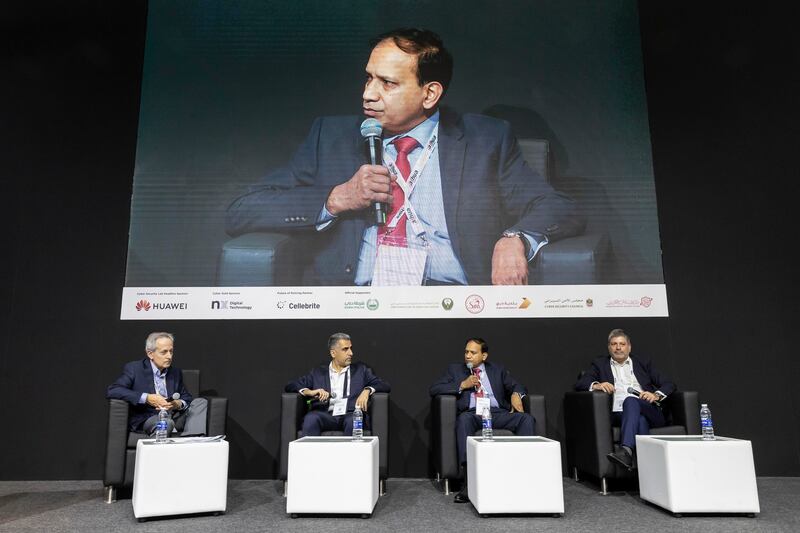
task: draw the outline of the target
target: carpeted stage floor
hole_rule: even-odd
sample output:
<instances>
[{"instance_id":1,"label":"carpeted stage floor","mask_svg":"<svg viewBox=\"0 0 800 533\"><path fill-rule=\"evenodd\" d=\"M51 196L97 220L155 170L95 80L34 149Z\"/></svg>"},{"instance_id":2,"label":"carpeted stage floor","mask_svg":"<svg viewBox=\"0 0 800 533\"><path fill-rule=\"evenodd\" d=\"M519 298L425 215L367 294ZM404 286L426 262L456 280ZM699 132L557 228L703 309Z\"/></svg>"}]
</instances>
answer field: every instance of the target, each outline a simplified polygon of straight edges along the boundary
<instances>
[{"instance_id":1,"label":"carpeted stage floor","mask_svg":"<svg viewBox=\"0 0 800 533\"><path fill-rule=\"evenodd\" d=\"M594 484L564 478L566 513L560 518L541 516L508 516L481 518L470 504L454 504L451 496L444 496L430 479L390 479L387 483L387 494L380 498L371 518L343 517L303 517L292 519L286 515L281 482L272 480L229 480L227 513L220 516L205 515L155 519L140 523L134 518L130 499L123 499L113 504L104 503L100 481L0 481L0 532L36 532L197 532L320 531L324 533L360 531L422 532L495 531L589 532L606 531L615 533L648 531L747 532L800 532L800 478L758 478L758 485L761 513L755 518L736 516L687 516L678 518L641 500L636 491L618 491L603 497Z\"/></svg>"}]
</instances>

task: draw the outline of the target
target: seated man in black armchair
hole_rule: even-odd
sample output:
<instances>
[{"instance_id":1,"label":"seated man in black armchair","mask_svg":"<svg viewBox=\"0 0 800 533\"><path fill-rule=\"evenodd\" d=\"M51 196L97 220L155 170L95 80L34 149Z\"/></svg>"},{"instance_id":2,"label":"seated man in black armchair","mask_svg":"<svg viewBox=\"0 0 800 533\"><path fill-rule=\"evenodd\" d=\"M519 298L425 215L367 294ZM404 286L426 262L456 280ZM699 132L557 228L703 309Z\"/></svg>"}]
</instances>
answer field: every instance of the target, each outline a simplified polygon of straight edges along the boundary
<instances>
[{"instance_id":1,"label":"seated man in black armchair","mask_svg":"<svg viewBox=\"0 0 800 533\"><path fill-rule=\"evenodd\" d=\"M360 407L364 415L364 428L368 426L367 411L369 397L376 392L390 392L389 384L376 376L370 367L360 362L352 362L353 352L350 336L344 333L335 333L329 338L328 345L331 362L312 369L309 373L286 385L285 391L298 393L305 397L311 398L310 408L304 417L302 431L304 436L319 436L324 431L342 431L346 435L352 435L352 417L356 406Z\"/></svg>"},{"instance_id":2,"label":"seated man in black armchair","mask_svg":"<svg viewBox=\"0 0 800 533\"><path fill-rule=\"evenodd\" d=\"M631 470L636 469L635 456L635 435L648 435L650 429L665 426L666 421L660 405L661 401L676 390L675 385L665 376L660 373L651 362L638 356L634 359L630 354L632 346L628 335L621 329L613 329L608 336L608 351L610 356L599 357L594 360L590 369L582 375L575 385L575 391L596 391L613 395L612 412L612 424L621 427L620 451L608 454L609 460Z\"/></svg>"},{"instance_id":3,"label":"seated man in black armchair","mask_svg":"<svg viewBox=\"0 0 800 533\"><path fill-rule=\"evenodd\" d=\"M527 436L534 436L535 419L523 409L522 399L527 393L525 387L515 381L505 367L499 364L486 362L488 355L488 344L482 338L469 338L464 349L464 362L449 365L446 373L430 387L429 394L433 396L448 394L457 396L456 442L458 459L464 481L461 489L456 495L454 500L457 504L469 502L466 473L466 438L481 429L483 408L488 408L491 414L493 428L512 430L516 435Z\"/></svg>"}]
</instances>

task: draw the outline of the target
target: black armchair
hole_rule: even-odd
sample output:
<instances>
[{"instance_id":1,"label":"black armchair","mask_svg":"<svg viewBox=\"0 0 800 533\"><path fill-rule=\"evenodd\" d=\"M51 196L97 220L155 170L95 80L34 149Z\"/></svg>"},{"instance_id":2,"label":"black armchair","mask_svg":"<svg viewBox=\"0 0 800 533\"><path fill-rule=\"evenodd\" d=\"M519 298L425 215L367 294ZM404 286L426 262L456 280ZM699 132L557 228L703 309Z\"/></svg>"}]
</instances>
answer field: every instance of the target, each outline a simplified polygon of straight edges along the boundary
<instances>
[{"instance_id":1,"label":"black armchair","mask_svg":"<svg viewBox=\"0 0 800 533\"><path fill-rule=\"evenodd\" d=\"M310 246L305 239L280 233L254 232L241 235L224 243L218 261L217 286L288 286L301 284L304 267L304 252ZM586 284L603 284L610 258L611 250L608 235L603 232L595 232L556 241L542 248L529 270L529 283L539 285ZM551 157L549 141L540 139L519 139L520 149L528 165L539 172L547 181L551 181Z\"/></svg>"},{"instance_id":2,"label":"black armchair","mask_svg":"<svg viewBox=\"0 0 800 533\"><path fill-rule=\"evenodd\" d=\"M145 433L131 432L128 427L129 405L125 400L109 399L106 451L104 471L105 503L112 503L116 501L118 489L129 489L133 485L136 449L137 443L140 439L149 438ZM206 433L210 435L226 434L227 407L227 398L202 396L208 401ZM184 384L192 395L196 396L200 390L200 370L183 370L183 376Z\"/></svg>"},{"instance_id":3,"label":"black armchair","mask_svg":"<svg viewBox=\"0 0 800 533\"><path fill-rule=\"evenodd\" d=\"M442 480L445 495L450 495L450 480L459 478L460 474L457 456L455 427L457 415L457 397L449 394L433 396L431 406L431 440L434 466L436 470L437 480ZM537 436L546 436L546 423L545 400L544 395L526 395L523 399L523 409L535 418L535 432ZM498 429L493 432L497 435L514 435L510 430ZM480 436L480 430L474 434Z\"/></svg>"},{"instance_id":4,"label":"black armchair","mask_svg":"<svg viewBox=\"0 0 800 533\"><path fill-rule=\"evenodd\" d=\"M282 393L281 400L281 420L279 466L279 479L284 480L284 496L285 494L285 485L288 475L288 448L290 442L302 437L302 424L303 418L307 411L307 404L304 398L296 393ZM385 481L388 475L389 419L389 393L375 393L370 396L367 412L370 420L370 428L363 431L365 436L377 436L379 440L379 468L380 490L382 496L385 492ZM338 431L327 431L322 433L323 436L341 436L344 432Z\"/></svg>"},{"instance_id":5,"label":"black armchair","mask_svg":"<svg viewBox=\"0 0 800 533\"><path fill-rule=\"evenodd\" d=\"M634 478L635 474L609 461L607 457L609 453L619 451L620 428L611 424L612 396L605 392L566 392L564 403L567 463L576 480L579 472L598 478L600 482L602 494L608 494L608 479L623 479ZM679 435L700 434L698 393L693 391L677 391L670 395L662 404L667 423L664 427L650 429L652 435Z\"/></svg>"}]
</instances>

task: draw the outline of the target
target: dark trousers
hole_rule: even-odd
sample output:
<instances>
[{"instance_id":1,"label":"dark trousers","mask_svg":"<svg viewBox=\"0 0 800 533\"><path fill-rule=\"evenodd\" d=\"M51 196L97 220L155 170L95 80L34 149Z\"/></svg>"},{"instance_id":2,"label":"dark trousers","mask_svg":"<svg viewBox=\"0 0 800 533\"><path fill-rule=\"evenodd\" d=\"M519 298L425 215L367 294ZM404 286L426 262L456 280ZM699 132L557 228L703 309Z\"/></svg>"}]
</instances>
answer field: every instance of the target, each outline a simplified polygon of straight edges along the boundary
<instances>
[{"instance_id":1,"label":"dark trousers","mask_svg":"<svg viewBox=\"0 0 800 533\"><path fill-rule=\"evenodd\" d=\"M507 429L519 436L534 436L535 420L530 414L516 412L510 413L506 410L501 408L491 408L493 429ZM466 463L466 441L468 436L472 435L482 427L482 418L476 414L474 408L458 415L456 422L456 440L459 464L462 465Z\"/></svg>"},{"instance_id":2,"label":"dark trousers","mask_svg":"<svg viewBox=\"0 0 800 533\"><path fill-rule=\"evenodd\" d=\"M344 435L352 436L352 420L353 412L349 412L344 415L334 416L326 410L311 410L304 417L302 430L303 436L319 436L325 431L343 431ZM363 426L366 431L368 425L368 418L365 412Z\"/></svg>"},{"instance_id":3,"label":"dark trousers","mask_svg":"<svg viewBox=\"0 0 800 533\"><path fill-rule=\"evenodd\" d=\"M612 412L612 425L621 426L620 444L628 447L632 449L635 448L635 435L648 435L651 428L663 427L666 423L662 410L657 406L635 397L627 397L623 403L623 412Z\"/></svg>"}]
</instances>

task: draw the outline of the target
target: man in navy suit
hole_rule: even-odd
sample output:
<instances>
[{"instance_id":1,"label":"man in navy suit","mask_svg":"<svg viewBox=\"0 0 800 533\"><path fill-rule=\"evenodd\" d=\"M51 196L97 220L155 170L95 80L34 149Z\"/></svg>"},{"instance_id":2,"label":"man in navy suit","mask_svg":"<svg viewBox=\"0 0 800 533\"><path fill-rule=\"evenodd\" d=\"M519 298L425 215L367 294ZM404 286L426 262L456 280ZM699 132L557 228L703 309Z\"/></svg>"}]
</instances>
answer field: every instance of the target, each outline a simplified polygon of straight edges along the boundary
<instances>
[{"instance_id":1,"label":"man in navy suit","mask_svg":"<svg viewBox=\"0 0 800 533\"><path fill-rule=\"evenodd\" d=\"M452 76L453 59L438 36L428 30L405 28L388 32L373 39L362 97L363 116L320 117L314 123L311 130L286 167L271 173L228 206L226 231L233 236L256 231L284 232L307 241L301 252L311 267L304 270L302 285L370 285L382 250L387 258L411 254L416 260L399 261L415 274L425 265L421 278L426 284L527 284L529 264L542 245L581 233L584 223L570 198L556 191L525 162L507 122L472 114L460 115L439 108ZM381 122L385 166L366 164L359 124L365 116ZM377 226L373 209L377 202L389 206L386 226ZM418 261L422 249L426 261Z\"/></svg>"},{"instance_id":2,"label":"man in navy suit","mask_svg":"<svg viewBox=\"0 0 800 533\"><path fill-rule=\"evenodd\" d=\"M346 435L352 435L352 417L356 406L360 407L364 415L364 427L368 425L367 412L369 397L376 392L390 392L389 384L377 377L369 366L360 362L352 363L353 353L351 337L344 333L335 333L329 337L328 348L331 359L329 363L313 369L307 374L287 384L285 388L285 392L295 392L310 399L310 408L304 417L302 431L304 436L319 436L324 431L342 431Z\"/></svg>"},{"instance_id":3,"label":"man in navy suit","mask_svg":"<svg viewBox=\"0 0 800 533\"><path fill-rule=\"evenodd\" d=\"M122 374L108 387L106 397L110 399L118 399L126 401L131 405L129 420L130 431L142 431L150 435L154 434L160 408L166 409L170 414L168 434L176 430L186 435L205 435L206 426L207 401L202 398L194 399L184 385L182 371L172 365L174 353L174 335L164 332L154 332L147 337L145 346L147 358L127 363L124 367Z\"/></svg>"},{"instance_id":4,"label":"man in navy suit","mask_svg":"<svg viewBox=\"0 0 800 533\"><path fill-rule=\"evenodd\" d=\"M610 357L603 356L595 359L590 369L582 375L575 385L575 391L599 391L614 396L612 407L612 425L621 426L620 451L609 453L608 458L612 461L631 470L635 468L635 435L648 435L650 429L667 425L659 403L676 390L675 385L665 376L660 373L650 361L630 356L632 346L628 335L622 329L613 329L608 336L608 350ZM629 392L629 387L639 392L638 396Z\"/></svg>"},{"instance_id":5,"label":"man in navy suit","mask_svg":"<svg viewBox=\"0 0 800 533\"><path fill-rule=\"evenodd\" d=\"M466 344L464 352L464 363L449 364L446 374L434 383L429 390L431 396L446 394L457 396L456 444L459 463L463 469L464 481L461 491L456 494L454 501L458 503L468 502L466 471L466 439L482 427L482 413L481 406L487 405L492 417L492 426L496 429L508 429L521 436L534 436L535 419L523 410L522 398L527 394L525 387L516 382L504 366L487 362L488 354L488 344L481 338L470 338Z\"/></svg>"}]
</instances>

